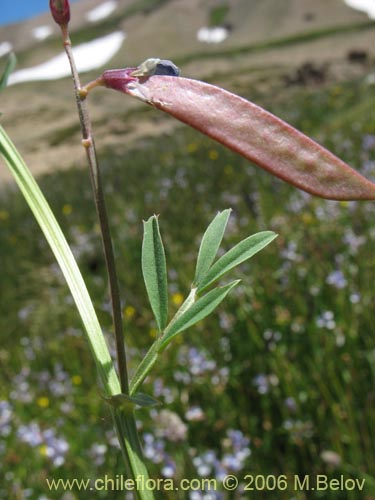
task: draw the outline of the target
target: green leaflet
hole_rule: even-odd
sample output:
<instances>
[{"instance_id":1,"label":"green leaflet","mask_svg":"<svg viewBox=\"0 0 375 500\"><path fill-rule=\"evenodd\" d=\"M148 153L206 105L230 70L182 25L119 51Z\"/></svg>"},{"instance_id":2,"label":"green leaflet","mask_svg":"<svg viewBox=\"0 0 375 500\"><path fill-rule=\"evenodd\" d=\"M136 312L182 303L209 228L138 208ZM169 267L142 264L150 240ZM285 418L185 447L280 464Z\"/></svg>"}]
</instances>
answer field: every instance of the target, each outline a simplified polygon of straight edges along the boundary
<instances>
[{"instance_id":1,"label":"green leaflet","mask_svg":"<svg viewBox=\"0 0 375 500\"><path fill-rule=\"evenodd\" d=\"M144 233L142 249L142 270L145 284L148 296L157 324L159 331L163 331L167 323L168 311L167 277L165 256L164 249L159 229L157 216L154 215L144 222Z\"/></svg>"},{"instance_id":2,"label":"green leaflet","mask_svg":"<svg viewBox=\"0 0 375 500\"><path fill-rule=\"evenodd\" d=\"M226 209L225 211L219 212L210 224L204 234L201 243L198 255L194 281L195 286L199 287L200 284L206 275L214 260L222 240L227 223L230 215L231 209Z\"/></svg>"},{"instance_id":3,"label":"green leaflet","mask_svg":"<svg viewBox=\"0 0 375 500\"><path fill-rule=\"evenodd\" d=\"M222 287L215 288L199 299L170 325L166 330L163 336L160 340L160 350L163 350L170 342L174 336L192 326L199 321L206 317L219 305L233 287L234 288L241 280L236 280Z\"/></svg>"},{"instance_id":4,"label":"green leaflet","mask_svg":"<svg viewBox=\"0 0 375 500\"><path fill-rule=\"evenodd\" d=\"M236 245L220 258L209 270L201 281L198 289L198 293L202 292L207 287L226 273L235 267L251 257L266 246L278 236L275 233L270 231L266 231L257 233L245 239Z\"/></svg>"}]
</instances>

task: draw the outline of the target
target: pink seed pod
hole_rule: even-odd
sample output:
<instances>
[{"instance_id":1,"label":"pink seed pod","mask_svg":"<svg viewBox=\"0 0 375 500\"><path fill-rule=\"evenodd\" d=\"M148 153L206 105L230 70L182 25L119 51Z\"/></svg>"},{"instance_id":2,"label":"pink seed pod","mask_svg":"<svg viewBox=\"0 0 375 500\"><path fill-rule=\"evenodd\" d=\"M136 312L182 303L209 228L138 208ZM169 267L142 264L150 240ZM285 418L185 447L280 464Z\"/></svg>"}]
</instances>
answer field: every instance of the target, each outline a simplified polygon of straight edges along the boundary
<instances>
[{"instance_id":1,"label":"pink seed pod","mask_svg":"<svg viewBox=\"0 0 375 500\"><path fill-rule=\"evenodd\" d=\"M53 18L57 24L61 26L65 26L69 23L70 19L70 6L68 0L50 0L49 4L51 13Z\"/></svg>"},{"instance_id":2,"label":"pink seed pod","mask_svg":"<svg viewBox=\"0 0 375 500\"><path fill-rule=\"evenodd\" d=\"M283 180L313 195L332 200L375 200L375 185L329 151L302 133L262 108L236 95L217 87L200 81L178 77L157 75L146 78L125 79L122 84L116 80L106 82L108 87L121 91L141 100L191 126L217 141Z\"/></svg>"}]
</instances>

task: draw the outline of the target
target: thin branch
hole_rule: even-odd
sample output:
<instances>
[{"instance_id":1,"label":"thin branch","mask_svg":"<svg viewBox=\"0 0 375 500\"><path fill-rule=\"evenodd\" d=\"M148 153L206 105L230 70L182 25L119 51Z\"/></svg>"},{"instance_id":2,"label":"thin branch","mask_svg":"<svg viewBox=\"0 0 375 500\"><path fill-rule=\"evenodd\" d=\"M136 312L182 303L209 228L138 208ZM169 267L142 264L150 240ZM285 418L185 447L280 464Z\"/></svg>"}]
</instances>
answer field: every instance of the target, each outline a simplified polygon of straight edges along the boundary
<instances>
[{"instance_id":1,"label":"thin branch","mask_svg":"<svg viewBox=\"0 0 375 500\"><path fill-rule=\"evenodd\" d=\"M129 387L123 330L120 295L115 263L113 248L110 231L106 206L94 141L91 129L91 123L85 98L85 92L81 92L81 86L79 77L73 55L72 48L67 26L61 26L64 47L70 64L72 74L77 106L82 133L83 138L82 143L86 151L95 203L101 231L101 236L108 276L111 300L113 321L116 341L116 346L118 361L118 369L122 392L128 395Z\"/></svg>"}]
</instances>

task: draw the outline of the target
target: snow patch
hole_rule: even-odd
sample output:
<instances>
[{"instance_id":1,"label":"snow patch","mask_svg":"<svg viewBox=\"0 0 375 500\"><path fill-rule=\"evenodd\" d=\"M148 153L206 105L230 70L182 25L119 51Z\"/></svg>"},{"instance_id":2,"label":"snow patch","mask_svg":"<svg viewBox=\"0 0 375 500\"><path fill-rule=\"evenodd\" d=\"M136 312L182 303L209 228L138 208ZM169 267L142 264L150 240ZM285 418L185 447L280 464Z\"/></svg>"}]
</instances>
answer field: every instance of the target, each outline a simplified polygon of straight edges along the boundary
<instances>
[{"instance_id":1,"label":"snow patch","mask_svg":"<svg viewBox=\"0 0 375 500\"><path fill-rule=\"evenodd\" d=\"M0 43L0 57L1 57L7 54L12 51L13 47L11 43L6 41Z\"/></svg>"},{"instance_id":2,"label":"snow patch","mask_svg":"<svg viewBox=\"0 0 375 500\"><path fill-rule=\"evenodd\" d=\"M126 37L125 32L118 31L111 34L73 48L73 52L77 67L79 72L85 72L99 68L104 65L117 53ZM65 52L50 59L44 63L33 67L17 71L11 74L8 81L9 85L27 81L53 80L62 78L70 75L70 68Z\"/></svg>"},{"instance_id":3,"label":"snow patch","mask_svg":"<svg viewBox=\"0 0 375 500\"><path fill-rule=\"evenodd\" d=\"M227 29L223 27L218 26L216 27L203 27L199 29L197 33L197 37L198 41L206 43L220 43L224 41L228 37L229 33Z\"/></svg>"},{"instance_id":4,"label":"snow patch","mask_svg":"<svg viewBox=\"0 0 375 500\"><path fill-rule=\"evenodd\" d=\"M109 16L117 7L117 2L114 0L110 0L106 2L93 9L86 14L86 19L91 22L95 22L105 18Z\"/></svg>"},{"instance_id":5,"label":"snow patch","mask_svg":"<svg viewBox=\"0 0 375 500\"><path fill-rule=\"evenodd\" d=\"M45 26L39 26L33 29L32 31L32 35L35 39L40 40L44 40L50 36L53 32L52 27L48 25L43 25Z\"/></svg>"},{"instance_id":6,"label":"snow patch","mask_svg":"<svg viewBox=\"0 0 375 500\"><path fill-rule=\"evenodd\" d=\"M366 12L370 19L375 19L375 0L344 0L345 4L354 9L361 11Z\"/></svg>"}]
</instances>

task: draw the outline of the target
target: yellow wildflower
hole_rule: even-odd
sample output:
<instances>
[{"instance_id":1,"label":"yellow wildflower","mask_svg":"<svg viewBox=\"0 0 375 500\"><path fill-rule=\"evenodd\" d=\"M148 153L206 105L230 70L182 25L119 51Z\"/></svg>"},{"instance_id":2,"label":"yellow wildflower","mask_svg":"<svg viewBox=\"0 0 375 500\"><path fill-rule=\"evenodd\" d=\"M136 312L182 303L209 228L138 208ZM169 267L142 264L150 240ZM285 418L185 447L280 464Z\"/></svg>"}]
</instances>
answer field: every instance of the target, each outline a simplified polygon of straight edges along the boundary
<instances>
[{"instance_id":1,"label":"yellow wildflower","mask_svg":"<svg viewBox=\"0 0 375 500\"><path fill-rule=\"evenodd\" d=\"M187 149L186 147L188 153L193 153L197 151L198 147L198 145L196 143L192 142L187 145Z\"/></svg>"},{"instance_id":2,"label":"yellow wildflower","mask_svg":"<svg viewBox=\"0 0 375 500\"><path fill-rule=\"evenodd\" d=\"M136 311L134 307L130 305L127 305L124 310L124 314L125 318L130 319L134 316Z\"/></svg>"},{"instance_id":3,"label":"yellow wildflower","mask_svg":"<svg viewBox=\"0 0 375 500\"><path fill-rule=\"evenodd\" d=\"M178 292L172 295L172 301L174 305L179 306L181 305L184 299L182 294Z\"/></svg>"},{"instance_id":4,"label":"yellow wildflower","mask_svg":"<svg viewBox=\"0 0 375 500\"><path fill-rule=\"evenodd\" d=\"M149 336L152 338L156 338L158 334L158 330L155 328L151 328L149 331Z\"/></svg>"},{"instance_id":5,"label":"yellow wildflower","mask_svg":"<svg viewBox=\"0 0 375 500\"><path fill-rule=\"evenodd\" d=\"M82 381L82 379L80 375L74 375L71 380L72 380L73 385L81 385Z\"/></svg>"},{"instance_id":6,"label":"yellow wildflower","mask_svg":"<svg viewBox=\"0 0 375 500\"><path fill-rule=\"evenodd\" d=\"M39 446L39 451L40 455L44 456L43 457L47 456L47 446L44 444Z\"/></svg>"},{"instance_id":7,"label":"yellow wildflower","mask_svg":"<svg viewBox=\"0 0 375 500\"><path fill-rule=\"evenodd\" d=\"M46 397L40 397L37 399L37 403L40 408L47 408L49 405L49 399Z\"/></svg>"},{"instance_id":8,"label":"yellow wildflower","mask_svg":"<svg viewBox=\"0 0 375 500\"><path fill-rule=\"evenodd\" d=\"M219 155L217 151L213 149L211 149L210 151L209 149L208 155L211 160L217 160Z\"/></svg>"},{"instance_id":9,"label":"yellow wildflower","mask_svg":"<svg viewBox=\"0 0 375 500\"><path fill-rule=\"evenodd\" d=\"M65 215L70 215L72 213L73 209L73 207L69 204L65 204L62 209L62 213Z\"/></svg>"}]
</instances>

